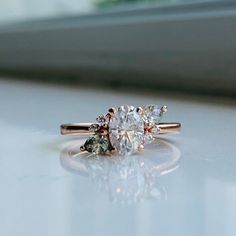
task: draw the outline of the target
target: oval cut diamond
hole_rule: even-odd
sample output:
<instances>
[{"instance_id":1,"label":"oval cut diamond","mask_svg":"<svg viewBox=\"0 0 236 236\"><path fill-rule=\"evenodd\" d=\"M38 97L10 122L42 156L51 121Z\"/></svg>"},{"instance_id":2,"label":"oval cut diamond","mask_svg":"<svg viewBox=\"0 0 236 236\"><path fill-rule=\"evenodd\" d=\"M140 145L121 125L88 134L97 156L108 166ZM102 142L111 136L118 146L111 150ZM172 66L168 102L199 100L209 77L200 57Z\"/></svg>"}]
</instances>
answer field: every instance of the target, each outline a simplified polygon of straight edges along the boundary
<instances>
[{"instance_id":1,"label":"oval cut diamond","mask_svg":"<svg viewBox=\"0 0 236 236\"><path fill-rule=\"evenodd\" d=\"M118 108L116 113L114 114L110 120L109 125L109 131L110 141L112 145L116 148L120 155L130 155L138 151L140 147L141 144L143 144L144 130L144 124L143 120L141 116L136 110L133 106L131 106L126 105Z\"/></svg>"}]
</instances>

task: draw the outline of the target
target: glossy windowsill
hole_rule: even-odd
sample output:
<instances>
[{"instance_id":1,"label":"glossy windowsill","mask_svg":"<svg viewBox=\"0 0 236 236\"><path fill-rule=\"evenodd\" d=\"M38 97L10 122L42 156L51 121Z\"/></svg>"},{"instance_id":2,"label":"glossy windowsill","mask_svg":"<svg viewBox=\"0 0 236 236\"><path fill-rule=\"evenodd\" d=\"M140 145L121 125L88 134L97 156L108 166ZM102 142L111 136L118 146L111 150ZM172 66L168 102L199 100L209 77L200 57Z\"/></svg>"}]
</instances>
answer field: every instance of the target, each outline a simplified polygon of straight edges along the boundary
<instances>
[{"instance_id":1,"label":"glossy windowsill","mask_svg":"<svg viewBox=\"0 0 236 236\"><path fill-rule=\"evenodd\" d=\"M114 235L235 235L236 183L235 161L236 153L235 143L236 137L235 127L236 113L235 105L217 105L212 103L173 99L165 97L138 95L131 95L100 90L96 91L92 89L60 87L0 80L0 126L1 134L0 151L0 184L1 188L0 217L0 235L58 235ZM182 134L163 137L157 145L153 145L146 149L143 154L130 157L126 161L130 163L131 173L130 178L126 178L120 173L127 173L127 163L117 160L107 158L93 159L79 156L72 158L68 152L85 140L66 137L61 137L59 133L59 124L67 122L80 122L93 121L100 113L105 113L107 108L123 104L131 104L136 106L149 103L166 104L170 108L163 121L178 121L182 123ZM160 166L161 162L168 165L147 177L151 168ZM143 162L146 169L144 178L137 161Z\"/></svg>"}]
</instances>

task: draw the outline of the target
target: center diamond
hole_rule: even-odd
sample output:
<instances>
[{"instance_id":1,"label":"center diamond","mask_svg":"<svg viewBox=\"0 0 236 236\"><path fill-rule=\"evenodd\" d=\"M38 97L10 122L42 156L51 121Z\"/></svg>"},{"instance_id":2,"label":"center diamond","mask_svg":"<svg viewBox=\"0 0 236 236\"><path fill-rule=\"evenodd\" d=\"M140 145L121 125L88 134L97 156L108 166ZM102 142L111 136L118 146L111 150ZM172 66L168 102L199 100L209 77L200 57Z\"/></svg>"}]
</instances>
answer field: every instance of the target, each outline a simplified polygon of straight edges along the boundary
<instances>
[{"instance_id":1,"label":"center diamond","mask_svg":"<svg viewBox=\"0 0 236 236\"><path fill-rule=\"evenodd\" d=\"M121 155L130 155L138 151L143 140L144 134L144 123L141 116L136 110L133 106L131 106L125 105L118 108L117 112L115 112L115 113L110 120L109 125L109 131L110 141L112 145L113 146L114 146Z\"/></svg>"}]
</instances>

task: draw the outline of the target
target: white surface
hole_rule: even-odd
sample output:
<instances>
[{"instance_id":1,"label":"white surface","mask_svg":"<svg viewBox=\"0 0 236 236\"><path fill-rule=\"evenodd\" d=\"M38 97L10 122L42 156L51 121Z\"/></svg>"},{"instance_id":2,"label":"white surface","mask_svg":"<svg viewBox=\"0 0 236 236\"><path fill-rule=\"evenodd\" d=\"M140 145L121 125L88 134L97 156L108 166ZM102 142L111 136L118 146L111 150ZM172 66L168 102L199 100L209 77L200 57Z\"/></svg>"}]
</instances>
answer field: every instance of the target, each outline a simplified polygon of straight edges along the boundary
<instances>
[{"instance_id":1,"label":"white surface","mask_svg":"<svg viewBox=\"0 0 236 236\"><path fill-rule=\"evenodd\" d=\"M235 219L236 215L236 150L235 146L236 134L235 122L236 118L236 111L235 106L219 105L151 96L137 96L110 92L81 89L73 89L16 82L8 82L1 80L0 85L0 128L1 132L0 145L0 184L1 188L0 217L0 235L48 236L97 235L124 235L179 235L183 236L202 235L236 235ZM76 157L72 158L68 153L68 147L73 149L83 141L60 136L58 129L60 123L79 121L93 121L97 115L106 112L106 108L123 104L139 105L148 103L167 104L170 109L163 121L180 121L184 127L180 135L169 136L144 151L143 155L133 156L124 161L109 159L96 159ZM157 171L151 176L144 178L137 163L144 162L146 176L151 169L157 167ZM119 174L126 173L128 165L133 171L127 180ZM121 190L130 193L130 196L117 195ZM143 192L143 186L149 185L149 190ZM166 172L157 166L165 166ZM135 200L132 196L138 196L139 202ZM118 199L114 203L114 196Z\"/></svg>"}]
</instances>

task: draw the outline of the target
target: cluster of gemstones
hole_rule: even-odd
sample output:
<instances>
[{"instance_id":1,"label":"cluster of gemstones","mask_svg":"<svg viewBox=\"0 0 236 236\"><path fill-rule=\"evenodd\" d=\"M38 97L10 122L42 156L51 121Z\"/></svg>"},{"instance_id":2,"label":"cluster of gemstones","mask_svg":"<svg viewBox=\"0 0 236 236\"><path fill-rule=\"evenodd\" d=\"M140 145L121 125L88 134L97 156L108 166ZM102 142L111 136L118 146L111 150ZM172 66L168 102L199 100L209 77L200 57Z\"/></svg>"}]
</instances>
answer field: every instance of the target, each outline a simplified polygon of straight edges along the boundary
<instances>
[{"instance_id":1,"label":"cluster of gemstones","mask_svg":"<svg viewBox=\"0 0 236 236\"><path fill-rule=\"evenodd\" d=\"M120 155L130 155L144 148L144 145L152 142L154 139L153 135L158 134L159 130L158 125L163 115L167 110L166 105L160 108L156 105L149 105L136 108L133 106L126 105L116 108L110 108L107 115L101 115L96 119L97 123L92 124L90 127L90 131L94 133L94 135L88 138L83 146L81 146L81 151L87 151L99 155L103 154L107 154L116 152Z\"/></svg>"}]
</instances>

